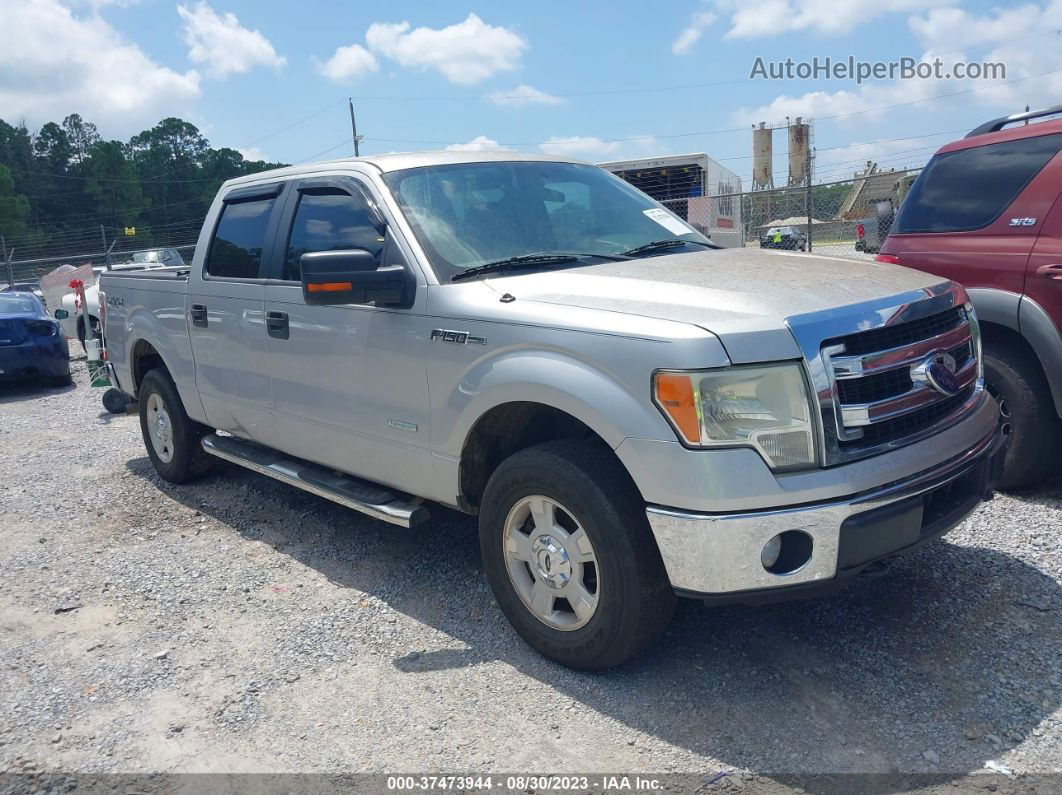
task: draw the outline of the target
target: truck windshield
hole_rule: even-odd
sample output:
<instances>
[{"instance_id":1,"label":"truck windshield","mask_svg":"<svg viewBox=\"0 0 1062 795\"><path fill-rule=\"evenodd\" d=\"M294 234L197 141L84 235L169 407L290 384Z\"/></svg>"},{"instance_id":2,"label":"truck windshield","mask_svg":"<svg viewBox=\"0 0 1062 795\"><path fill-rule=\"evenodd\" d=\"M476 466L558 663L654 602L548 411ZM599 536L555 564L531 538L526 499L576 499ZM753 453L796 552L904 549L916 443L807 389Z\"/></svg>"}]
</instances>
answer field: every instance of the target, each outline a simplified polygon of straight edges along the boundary
<instances>
[{"instance_id":1,"label":"truck windshield","mask_svg":"<svg viewBox=\"0 0 1062 795\"><path fill-rule=\"evenodd\" d=\"M664 239L701 243L695 248L702 251L707 239L646 195L606 171L595 166L558 162L516 161L429 166L391 172L384 178L441 279L448 279L467 268L531 253L562 252L568 254L615 255ZM668 254L683 250L679 247L662 249Z\"/></svg>"}]
</instances>

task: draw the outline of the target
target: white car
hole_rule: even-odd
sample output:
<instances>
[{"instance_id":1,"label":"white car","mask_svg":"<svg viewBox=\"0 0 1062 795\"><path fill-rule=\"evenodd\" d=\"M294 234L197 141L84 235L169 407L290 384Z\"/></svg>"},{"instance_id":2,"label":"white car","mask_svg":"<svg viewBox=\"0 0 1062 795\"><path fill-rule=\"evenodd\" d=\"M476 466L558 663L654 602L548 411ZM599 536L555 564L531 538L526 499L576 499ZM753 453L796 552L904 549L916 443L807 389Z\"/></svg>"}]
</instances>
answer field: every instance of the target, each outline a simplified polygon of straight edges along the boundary
<instances>
[{"instance_id":1,"label":"white car","mask_svg":"<svg viewBox=\"0 0 1062 795\"><path fill-rule=\"evenodd\" d=\"M165 248L143 251L134 253L129 261L112 265L110 271L148 270L185 265L183 259L175 249ZM66 337L77 338L84 345L86 335L82 309L76 306L75 294L71 293L64 296L60 308L64 311L56 314ZM85 293L90 325L96 336L100 336L102 329L100 318L98 285L93 285L85 288ZM108 269L102 267L94 268L97 277Z\"/></svg>"}]
</instances>

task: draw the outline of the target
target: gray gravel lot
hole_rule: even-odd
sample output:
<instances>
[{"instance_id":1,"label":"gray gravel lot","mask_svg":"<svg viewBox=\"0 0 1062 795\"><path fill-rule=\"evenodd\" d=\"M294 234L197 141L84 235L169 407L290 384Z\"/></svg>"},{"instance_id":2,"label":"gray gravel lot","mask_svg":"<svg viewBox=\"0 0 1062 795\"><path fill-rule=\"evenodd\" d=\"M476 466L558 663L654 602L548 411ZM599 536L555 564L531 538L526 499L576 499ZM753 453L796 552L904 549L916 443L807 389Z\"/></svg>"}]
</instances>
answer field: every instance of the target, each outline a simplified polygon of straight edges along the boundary
<instances>
[{"instance_id":1,"label":"gray gravel lot","mask_svg":"<svg viewBox=\"0 0 1062 795\"><path fill-rule=\"evenodd\" d=\"M892 789L1048 790L1062 781L1062 554L1062 479L1036 494L996 497L943 541L828 599L771 606L712 608L684 602L660 646L622 669L599 675L578 674L543 660L523 645L495 607L480 570L474 520L440 509L428 525L407 531L378 522L227 464L193 485L175 487L158 480L143 450L137 418L103 414L100 390L88 389L83 362L75 362L76 389L0 386L0 584L0 771L15 772L555 772L700 773L720 789L784 790L794 774L837 773L915 774Z\"/></svg>"}]
</instances>

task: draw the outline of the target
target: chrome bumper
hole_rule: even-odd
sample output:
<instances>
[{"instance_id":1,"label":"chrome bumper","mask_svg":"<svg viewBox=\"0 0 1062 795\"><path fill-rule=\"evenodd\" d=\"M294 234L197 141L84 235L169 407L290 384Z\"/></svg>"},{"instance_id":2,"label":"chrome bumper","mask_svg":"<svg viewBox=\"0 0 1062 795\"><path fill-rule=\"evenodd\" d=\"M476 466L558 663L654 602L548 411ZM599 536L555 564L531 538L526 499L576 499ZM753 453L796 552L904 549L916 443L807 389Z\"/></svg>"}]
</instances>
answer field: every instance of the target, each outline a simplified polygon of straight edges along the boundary
<instances>
[{"instance_id":1,"label":"chrome bumper","mask_svg":"<svg viewBox=\"0 0 1062 795\"><path fill-rule=\"evenodd\" d=\"M691 513L650 504L646 512L673 588L688 595L752 597L759 592L822 583L855 574L878 560L906 551L951 529L970 513L995 488L1006 444L997 428L975 446L951 460L899 482L840 500L774 510L736 514ZM778 574L766 570L761 563L761 552L769 539L793 529L811 536L811 558L790 573ZM904 530L896 535L898 546L890 548L889 532L898 527L895 515L902 509ZM944 496L954 491L954 504L949 509ZM873 557L864 561L864 550Z\"/></svg>"}]
</instances>

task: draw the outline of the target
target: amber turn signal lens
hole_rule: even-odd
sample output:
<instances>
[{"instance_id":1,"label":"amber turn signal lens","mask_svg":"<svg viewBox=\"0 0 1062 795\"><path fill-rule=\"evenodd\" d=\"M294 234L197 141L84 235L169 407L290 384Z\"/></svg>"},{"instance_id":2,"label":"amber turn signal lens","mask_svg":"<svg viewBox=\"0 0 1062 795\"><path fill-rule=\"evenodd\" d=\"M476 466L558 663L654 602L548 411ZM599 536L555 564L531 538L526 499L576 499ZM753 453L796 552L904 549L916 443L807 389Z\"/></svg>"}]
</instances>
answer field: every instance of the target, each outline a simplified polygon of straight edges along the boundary
<instances>
[{"instance_id":1,"label":"amber turn signal lens","mask_svg":"<svg viewBox=\"0 0 1062 795\"><path fill-rule=\"evenodd\" d=\"M656 403L665 411L687 442L695 444L700 443L700 425L693 391L692 380L688 375L660 373L655 378Z\"/></svg>"},{"instance_id":2,"label":"amber turn signal lens","mask_svg":"<svg viewBox=\"0 0 1062 795\"><path fill-rule=\"evenodd\" d=\"M306 286L309 292L333 292L348 291L352 290L352 283L348 282L339 282L337 283L310 283Z\"/></svg>"}]
</instances>

